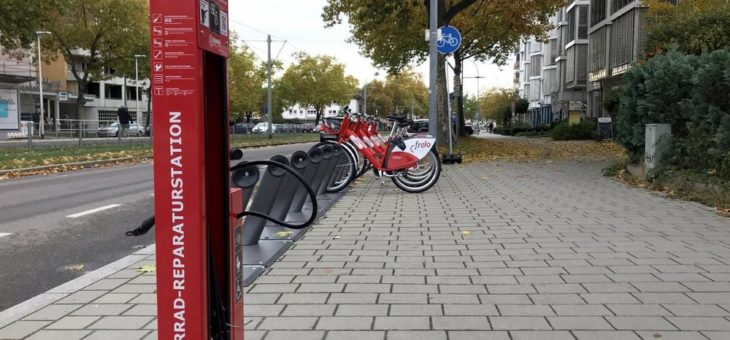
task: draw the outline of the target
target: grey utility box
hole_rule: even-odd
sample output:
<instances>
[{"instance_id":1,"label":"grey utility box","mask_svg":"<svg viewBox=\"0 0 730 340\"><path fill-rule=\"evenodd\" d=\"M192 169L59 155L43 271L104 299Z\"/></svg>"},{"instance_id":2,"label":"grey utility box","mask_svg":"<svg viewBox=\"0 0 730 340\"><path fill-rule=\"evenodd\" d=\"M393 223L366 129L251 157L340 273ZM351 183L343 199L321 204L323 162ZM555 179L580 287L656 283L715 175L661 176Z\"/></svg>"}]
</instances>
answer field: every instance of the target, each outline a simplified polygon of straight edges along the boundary
<instances>
[{"instance_id":1,"label":"grey utility box","mask_svg":"<svg viewBox=\"0 0 730 340\"><path fill-rule=\"evenodd\" d=\"M645 167L646 171L652 170L656 165L658 155L657 154L658 144L661 143L668 142L668 139L671 138L671 124L647 124L645 130Z\"/></svg>"}]
</instances>

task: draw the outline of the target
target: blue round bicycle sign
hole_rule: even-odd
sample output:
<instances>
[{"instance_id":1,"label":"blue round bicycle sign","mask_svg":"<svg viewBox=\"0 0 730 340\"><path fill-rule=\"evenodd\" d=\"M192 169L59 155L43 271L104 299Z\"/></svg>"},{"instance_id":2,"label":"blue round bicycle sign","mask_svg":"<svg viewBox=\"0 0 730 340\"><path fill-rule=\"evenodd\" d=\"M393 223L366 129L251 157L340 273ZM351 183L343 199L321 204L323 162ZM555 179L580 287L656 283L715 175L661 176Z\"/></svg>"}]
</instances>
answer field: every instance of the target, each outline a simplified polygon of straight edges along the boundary
<instances>
[{"instance_id":1,"label":"blue round bicycle sign","mask_svg":"<svg viewBox=\"0 0 730 340\"><path fill-rule=\"evenodd\" d=\"M459 31L455 27L451 26L444 26L440 28L441 32L441 40L438 41L437 48L438 52L442 54L450 54L456 51L461 46L462 37Z\"/></svg>"}]
</instances>

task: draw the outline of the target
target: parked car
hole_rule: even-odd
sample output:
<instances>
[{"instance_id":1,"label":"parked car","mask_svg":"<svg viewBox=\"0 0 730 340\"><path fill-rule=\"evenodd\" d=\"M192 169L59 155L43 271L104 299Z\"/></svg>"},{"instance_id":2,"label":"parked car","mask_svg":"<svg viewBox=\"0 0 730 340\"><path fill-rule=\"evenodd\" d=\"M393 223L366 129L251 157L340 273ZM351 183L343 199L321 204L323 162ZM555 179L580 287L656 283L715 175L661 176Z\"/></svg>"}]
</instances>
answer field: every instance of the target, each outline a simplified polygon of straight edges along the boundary
<instances>
[{"instance_id":1,"label":"parked car","mask_svg":"<svg viewBox=\"0 0 730 340\"><path fill-rule=\"evenodd\" d=\"M275 124L274 126L276 127L277 133L293 133L294 131L293 125L291 124Z\"/></svg>"},{"instance_id":2,"label":"parked car","mask_svg":"<svg viewBox=\"0 0 730 340\"><path fill-rule=\"evenodd\" d=\"M115 122L107 126L98 128L97 133L99 137L117 137L119 130L119 122ZM129 124L129 128L127 132L127 136L132 137L136 136L139 137L144 136L145 132L135 121Z\"/></svg>"},{"instance_id":3,"label":"parked car","mask_svg":"<svg viewBox=\"0 0 730 340\"><path fill-rule=\"evenodd\" d=\"M421 132L428 132L429 125L427 119L414 119L414 124L410 126L407 130L407 132L411 134L415 134Z\"/></svg>"},{"instance_id":4,"label":"parked car","mask_svg":"<svg viewBox=\"0 0 730 340\"><path fill-rule=\"evenodd\" d=\"M268 131L268 123L264 122L256 124L252 130L253 133L267 133ZM273 126L272 124L272 133L276 133L277 131L277 127L275 123Z\"/></svg>"},{"instance_id":5,"label":"parked car","mask_svg":"<svg viewBox=\"0 0 730 340\"><path fill-rule=\"evenodd\" d=\"M301 125L301 132L304 133L315 133L319 131L318 127L314 124L310 123L306 123Z\"/></svg>"},{"instance_id":6,"label":"parked car","mask_svg":"<svg viewBox=\"0 0 730 340\"><path fill-rule=\"evenodd\" d=\"M254 124L246 123L236 123L236 124L230 126L230 133L233 134L247 134L251 133L252 128Z\"/></svg>"}]
</instances>

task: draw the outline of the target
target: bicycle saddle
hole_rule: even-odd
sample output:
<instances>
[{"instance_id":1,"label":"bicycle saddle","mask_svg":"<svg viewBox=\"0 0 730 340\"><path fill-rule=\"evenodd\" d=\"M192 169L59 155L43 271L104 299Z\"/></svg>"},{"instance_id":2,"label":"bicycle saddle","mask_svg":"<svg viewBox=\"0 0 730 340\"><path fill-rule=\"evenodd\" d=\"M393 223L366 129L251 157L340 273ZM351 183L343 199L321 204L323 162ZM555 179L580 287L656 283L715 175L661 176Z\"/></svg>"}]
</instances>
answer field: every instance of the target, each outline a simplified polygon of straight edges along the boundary
<instances>
[{"instance_id":1,"label":"bicycle saddle","mask_svg":"<svg viewBox=\"0 0 730 340\"><path fill-rule=\"evenodd\" d=\"M386 118L389 120L399 122L403 122L407 120L407 117L405 116L387 116Z\"/></svg>"},{"instance_id":2,"label":"bicycle saddle","mask_svg":"<svg viewBox=\"0 0 730 340\"><path fill-rule=\"evenodd\" d=\"M414 124L414 121L410 119L404 119L406 120L398 121L398 126L404 128L404 127L408 127Z\"/></svg>"}]
</instances>

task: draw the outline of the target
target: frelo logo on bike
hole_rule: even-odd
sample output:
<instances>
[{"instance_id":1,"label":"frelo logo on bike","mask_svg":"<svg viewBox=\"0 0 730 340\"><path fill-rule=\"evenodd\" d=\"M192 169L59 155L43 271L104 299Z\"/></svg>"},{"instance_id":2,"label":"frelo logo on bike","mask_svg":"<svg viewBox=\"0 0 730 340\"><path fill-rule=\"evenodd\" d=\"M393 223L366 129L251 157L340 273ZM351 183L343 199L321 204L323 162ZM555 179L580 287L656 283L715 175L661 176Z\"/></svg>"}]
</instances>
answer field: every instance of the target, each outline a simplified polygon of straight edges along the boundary
<instances>
[{"instance_id":1,"label":"frelo logo on bike","mask_svg":"<svg viewBox=\"0 0 730 340\"><path fill-rule=\"evenodd\" d=\"M413 145L411 146L410 151L413 152L423 148L428 148L429 150L432 146L432 144L430 142L426 141L422 142L417 142Z\"/></svg>"}]
</instances>

